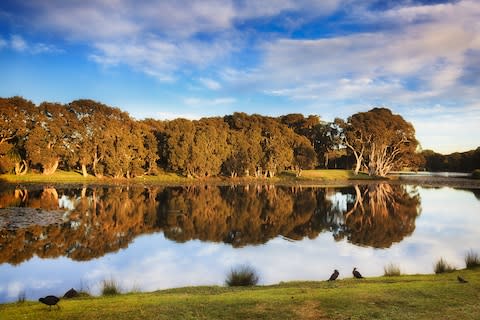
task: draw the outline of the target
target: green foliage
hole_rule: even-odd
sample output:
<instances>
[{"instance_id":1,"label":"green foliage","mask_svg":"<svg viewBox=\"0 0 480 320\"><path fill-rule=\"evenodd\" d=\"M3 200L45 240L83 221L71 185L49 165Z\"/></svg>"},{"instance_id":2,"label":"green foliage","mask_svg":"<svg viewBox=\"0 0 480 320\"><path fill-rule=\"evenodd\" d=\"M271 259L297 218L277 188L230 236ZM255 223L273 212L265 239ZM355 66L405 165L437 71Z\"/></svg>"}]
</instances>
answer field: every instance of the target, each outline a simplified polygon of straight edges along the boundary
<instances>
[{"instance_id":1,"label":"green foliage","mask_svg":"<svg viewBox=\"0 0 480 320\"><path fill-rule=\"evenodd\" d=\"M456 269L455 267L448 263L442 258L440 258L436 263L434 266L434 272L437 274L445 273L449 273L455 271Z\"/></svg>"},{"instance_id":2,"label":"green foliage","mask_svg":"<svg viewBox=\"0 0 480 320\"><path fill-rule=\"evenodd\" d=\"M259 280L259 276L254 268L248 265L242 265L237 267L230 270L225 281L226 285L231 287L238 286L253 286L257 284Z\"/></svg>"},{"instance_id":3,"label":"green foliage","mask_svg":"<svg viewBox=\"0 0 480 320\"><path fill-rule=\"evenodd\" d=\"M384 276L389 277L395 276L399 276L401 275L401 271L399 266L395 264L391 263L384 267Z\"/></svg>"},{"instance_id":4,"label":"green foliage","mask_svg":"<svg viewBox=\"0 0 480 320\"><path fill-rule=\"evenodd\" d=\"M466 254L465 259L466 268L468 269L475 268L480 266L480 255L472 250L471 250Z\"/></svg>"},{"instance_id":5,"label":"green foliage","mask_svg":"<svg viewBox=\"0 0 480 320\"><path fill-rule=\"evenodd\" d=\"M102 287L101 292L103 296L112 295L117 295L121 293L121 290L119 285L117 281L112 278L111 279L102 281Z\"/></svg>"},{"instance_id":6,"label":"green foliage","mask_svg":"<svg viewBox=\"0 0 480 320\"><path fill-rule=\"evenodd\" d=\"M480 146L477 149L464 152L457 152L445 155L443 154L437 153L431 150L426 150L421 153L425 159L425 168L427 171L431 171L464 172L472 172L472 177L476 178L475 177L475 173L478 169L478 165L480 162ZM477 177L479 177L480 173L477 173Z\"/></svg>"}]
</instances>

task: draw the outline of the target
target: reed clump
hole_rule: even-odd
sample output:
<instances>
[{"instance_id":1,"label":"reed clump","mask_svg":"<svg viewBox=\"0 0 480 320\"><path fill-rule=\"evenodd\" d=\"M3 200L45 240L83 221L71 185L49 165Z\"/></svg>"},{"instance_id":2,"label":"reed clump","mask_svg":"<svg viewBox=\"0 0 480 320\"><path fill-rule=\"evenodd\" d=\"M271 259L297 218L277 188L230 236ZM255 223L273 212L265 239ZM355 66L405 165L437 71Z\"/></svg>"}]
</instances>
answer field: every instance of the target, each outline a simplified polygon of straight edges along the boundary
<instances>
[{"instance_id":1,"label":"reed clump","mask_svg":"<svg viewBox=\"0 0 480 320\"><path fill-rule=\"evenodd\" d=\"M232 268L227 275L225 282L227 286L253 286L257 284L259 280L259 277L256 270L252 267L248 265L242 265L235 268Z\"/></svg>"},{"instance_id":2,"label":"reed clump","mask_svg":"<svg viewBox=\"0 0 480 320\"><path fill-rule=\"evenodd\" d=\"M111 279L102 281L102 289L101 291L103 296L110 295L116 295L121 294L121 289L119 284L118 283L115 279L111 278Z\"/></svg>"},{"instance_id":3,"label":"reed clump","mask_svg":"<svg viewBox=\"0 0 480 320\"><path fill-rule=\"evenodd\" d=\"M480 266L480 257L477 252L475 252L472 250L471 250L466 254L465 259L466 268L469 269L475 268Z\"/></svg>"},{"instance_id":4,"label":"reed clump","mask_svg":"<svg viewBox=\"0 0 480 320\"><path fill-rule=\"evenodd\" d=\"M391 263L386 266L384 266L384 276L390 277L395 276L399 276L401 275L401 271L399 266L397 264Z\"/></svg>"},{"instance_id":5,"label":"reed clump","mask_svg":"<svg viewBox=\"0 0 480 320\"><path fill-rule=\"evenodd\" d=\"M434 267L434 272L437 274L451 272L455 271L456 269L455 267L447 262L442 258L440 258L436 263Z\"/></svg>"}]
</instances>

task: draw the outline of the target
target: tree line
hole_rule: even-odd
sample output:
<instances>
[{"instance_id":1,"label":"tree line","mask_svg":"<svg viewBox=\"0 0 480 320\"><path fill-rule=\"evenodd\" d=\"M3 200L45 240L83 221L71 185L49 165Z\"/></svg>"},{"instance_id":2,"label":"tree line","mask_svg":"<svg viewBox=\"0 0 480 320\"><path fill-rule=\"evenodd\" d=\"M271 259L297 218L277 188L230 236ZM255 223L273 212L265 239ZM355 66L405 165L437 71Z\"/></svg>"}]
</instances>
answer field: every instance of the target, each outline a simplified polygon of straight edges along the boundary
<instances>
[{"instance_id":1,"label":"tree line","mask_svg":"<svg viewBox=\"0 0 480 320\"><path fill-rule=\"evenodd\" d=\"M425 161L425 166L426 170L430 171L434 171L457 172L471 172L475 170L480 168L480 146L476 149L465 152L457 152L445 155L435 152L431 150L426 150L422 152L422 156L424 157Z\"/></svg>"},{"instance_id":2,"label":"tree line","mask_svg":"<svg viewBox=\"0 0 480 320\"><path fill-rule=\"evenodd\" d=\"M391 170L422 167L422 159L412 124L385 108L375 108L369 111L356 113L345 120L336 118L333 122L324 122L316 115L290 114L278 117L271 117L255 114L235 113L221 117L213 117L196 120L179 119L164 121L153 119L136 120L123 110L90 100L78 100L65 104L46 102L37 105L21 97L0 98L0 173L25 174L28 170L50 175L60 168L67 171L78 170L85 176L92 174L98 177L128 178L144 175L153 175L163 171L177 173L187 177L238 176L272 177L284 170L295 170L299 176L303 169L322 168L353 168L355 172L364 171L371 175L386 176Z\"/></svg>"}]
</instances>

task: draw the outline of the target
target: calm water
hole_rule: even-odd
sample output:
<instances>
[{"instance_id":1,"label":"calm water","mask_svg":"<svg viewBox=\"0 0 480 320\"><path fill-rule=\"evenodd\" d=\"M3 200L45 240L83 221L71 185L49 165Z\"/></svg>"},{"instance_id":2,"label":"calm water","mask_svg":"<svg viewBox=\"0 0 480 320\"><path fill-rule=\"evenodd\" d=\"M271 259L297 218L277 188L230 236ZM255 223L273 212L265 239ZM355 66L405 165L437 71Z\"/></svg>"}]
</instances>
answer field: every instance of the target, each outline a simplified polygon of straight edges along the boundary
<instances>
[{"instance_id":1,"label":"calm water","mask_svg":"<svg viewBox=\"0 0 480 320\"><path fill-rule=\"evenodd\" d=\"M434 263L441 257L460 268L464 267L464 255L470 248L480 253L480 197L478 189L426 188L399 185L379 184L340 188L301 188L264 186L206 187L102 187L62 188L58 187L4 188L0 190L0 302L15 301L23 292L30 301L48 294L63 295L69 288L84 289L98 295L101 280L113 278L127 291L140 289L146 291L192 285L223 285L226 273L233 267L242 264L250 264L259 272L261 285L293 280L326 280L334 268L340 271L340 278L350 277L354 265L366 276L382 275L384 266L390 263L398 264L403 273L432 273Z\"/></svg>"}]
</instances>

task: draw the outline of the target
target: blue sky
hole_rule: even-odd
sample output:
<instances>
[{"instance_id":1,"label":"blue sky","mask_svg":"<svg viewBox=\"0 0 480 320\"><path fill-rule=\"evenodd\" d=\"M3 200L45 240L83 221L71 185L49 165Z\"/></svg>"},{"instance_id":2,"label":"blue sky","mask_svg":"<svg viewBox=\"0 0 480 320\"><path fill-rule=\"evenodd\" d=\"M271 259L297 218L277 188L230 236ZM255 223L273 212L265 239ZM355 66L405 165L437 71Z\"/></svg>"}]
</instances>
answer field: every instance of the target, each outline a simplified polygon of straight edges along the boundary
<instances>
[{"instance_id":1,"label":"blue sky","mask_svg":"<svg viewBox=\"0 0 480 320\"><path fill-rule=\"evenodd\" d=\"M80 98L90 98L127 111L138 120L147 117L162 119L181 117L194 119L204 116L221 116L237 111L275 116L290 113L315 114L326 120L347 116L379 106L386 106L413 123L423 148L445 153L474 149L480 145L480 0L443 1L319 0L238 1L230 0L177 1L91 0L27 0L21 1L1 0L0 5L0 97L19 95L38 103L45 101L68 102Z\"/></svg>"}]
</instances>

